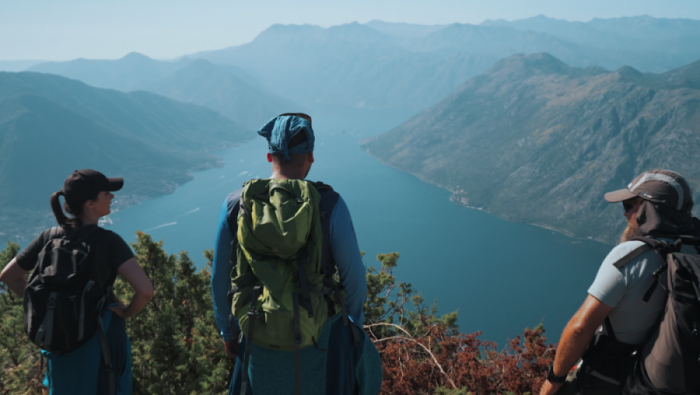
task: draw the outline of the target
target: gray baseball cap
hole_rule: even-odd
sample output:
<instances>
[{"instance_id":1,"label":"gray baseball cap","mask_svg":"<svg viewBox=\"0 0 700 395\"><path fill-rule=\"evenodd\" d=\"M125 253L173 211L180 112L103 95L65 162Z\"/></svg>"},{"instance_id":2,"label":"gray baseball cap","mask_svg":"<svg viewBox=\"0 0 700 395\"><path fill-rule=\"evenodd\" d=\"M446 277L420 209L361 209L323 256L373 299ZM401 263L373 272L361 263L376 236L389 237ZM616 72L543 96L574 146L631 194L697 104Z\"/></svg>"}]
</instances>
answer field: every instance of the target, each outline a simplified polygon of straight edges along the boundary
<instances>
[{"instance_id":1,"label":"gray baseball cap","mask_svg":"<svg viewBox=\"0 0 700 395\"><path fill-rule=\"evenodd\" d=\"M682 176L675 172L667 170L653 170L642 173L638 176L624 189L619 190L607 193L604 196L605 200L612 203L619 202L632 198L639 197L645 200L660 204L678 211L685 212L689 212L693 206L692 192L687 182Z\"/></svg>"}]
</instances>

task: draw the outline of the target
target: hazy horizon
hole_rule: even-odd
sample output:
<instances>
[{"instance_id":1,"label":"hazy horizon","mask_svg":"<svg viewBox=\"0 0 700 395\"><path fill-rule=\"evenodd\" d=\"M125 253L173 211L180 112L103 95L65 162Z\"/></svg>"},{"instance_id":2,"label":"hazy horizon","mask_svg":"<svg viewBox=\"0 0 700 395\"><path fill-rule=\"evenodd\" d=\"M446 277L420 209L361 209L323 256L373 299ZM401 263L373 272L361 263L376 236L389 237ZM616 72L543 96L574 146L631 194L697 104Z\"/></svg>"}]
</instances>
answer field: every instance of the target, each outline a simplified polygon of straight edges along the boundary
<instances>
[{"instance_id":1,"label":"hazy horizon","mask_svg":"<svg viewBox=\"0 0 700 395\"><path fill-rule=\"evenodd\" d=\"M487 20L519 20L541 15L556 19L586 22L596 18L634 17L647 15L656 18L687 19L700 20L700 2L693 0L679 0L668 3L626 0L613 3L599 0L583 3L568 1L538 0L523 4L516 0L500 0L486 4L473 1L439 0L429 6L421 2L391 0L378 4L365 0L343 3L329 3L318 0L301 0L291 5L280 0L268 1L265 5L221 0L204 0L196 4L183 1L150 0L146 1L129 0L112 4L96 4L87 0L73 0L59 4L44 0L39 0L31 3L15 2L4 4L4 12L0 16L0 35L7 38L0 45L0 61L38 60L47 61L65 61L79 58L94 59L118 59L131 52L138 52L155 59L167 60L193 53L241 45L252 41L258 34L274 24L297 25L309 24L327 27L356 22L364 24L373 20L395 23L434 25L457 23L479 24Z\"/></svg>"}]
</instances>

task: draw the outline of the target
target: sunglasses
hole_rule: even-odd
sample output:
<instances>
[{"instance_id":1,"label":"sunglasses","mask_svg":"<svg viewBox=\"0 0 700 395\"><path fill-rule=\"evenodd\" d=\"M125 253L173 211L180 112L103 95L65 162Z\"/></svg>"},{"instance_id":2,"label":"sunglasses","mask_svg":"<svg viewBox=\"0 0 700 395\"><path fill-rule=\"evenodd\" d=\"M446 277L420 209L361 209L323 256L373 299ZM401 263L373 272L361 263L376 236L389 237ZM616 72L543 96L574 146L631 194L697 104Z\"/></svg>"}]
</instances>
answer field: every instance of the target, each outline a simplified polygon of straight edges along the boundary
<instances>
[{"instance_id":1,"label":"sunglasses","mask_svg":"<svg viewBox=\"0 0 700 395\"><path fill-rule=\"evenodd\" d=\"M642 202L641 199L636 198L638 199L632 199L626 200L622 202L625 213L628 213L636 207Z\"/></svg>"}]
</instances>

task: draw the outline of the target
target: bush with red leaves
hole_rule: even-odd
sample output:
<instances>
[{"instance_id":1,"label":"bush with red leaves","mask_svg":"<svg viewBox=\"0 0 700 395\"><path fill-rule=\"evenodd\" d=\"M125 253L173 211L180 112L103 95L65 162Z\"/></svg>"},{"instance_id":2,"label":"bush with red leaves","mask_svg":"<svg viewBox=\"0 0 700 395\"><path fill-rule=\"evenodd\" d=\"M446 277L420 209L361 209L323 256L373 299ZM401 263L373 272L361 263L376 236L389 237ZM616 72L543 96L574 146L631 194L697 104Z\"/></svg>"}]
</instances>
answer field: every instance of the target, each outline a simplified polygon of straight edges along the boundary
<instances>
[{"instance_id":1,"label":"bush with red leaves","mask_svg":"<svg viewBox=\"0 0 700 395\"><path fill-rule=\"evenodd\" d=\"M382 265L380 271L370 267L367 276L369 293L365 307L366 321L365 330L374 341L381 355L383 366L383 383L381 395L427 394L524 394L537 394L544 380L548 366L555 356L555 346L547 343L541 324L534 329L526 329L523 335L519 335L499 351L495 343L478 338L480 333L460 334L456 324L457 312L438 317L436 304L427 309L420 294L415 295L410 284L396 283L393 273L399 257L398 253L377 255ZM407 301L412 301L412 307L406 306ZM392 295L396 288L398 293Z\"/></svg>"}]
</instances>

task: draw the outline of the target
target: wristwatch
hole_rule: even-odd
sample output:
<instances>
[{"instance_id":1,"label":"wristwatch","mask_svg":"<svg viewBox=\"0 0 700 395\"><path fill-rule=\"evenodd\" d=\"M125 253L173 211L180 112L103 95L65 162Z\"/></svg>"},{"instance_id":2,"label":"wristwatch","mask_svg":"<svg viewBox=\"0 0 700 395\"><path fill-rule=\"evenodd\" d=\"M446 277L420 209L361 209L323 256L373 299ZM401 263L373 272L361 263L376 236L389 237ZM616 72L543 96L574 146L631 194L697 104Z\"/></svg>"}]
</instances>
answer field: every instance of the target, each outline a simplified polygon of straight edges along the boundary
<instances>
[{"instance_id":1,"label":"wristwatch","mask_svg":"<svg viewBox=\"0 0 700 395\"><path fill-rule=\"evenodd\" d=\"M552 362L549 366L548 372L546 378L546 380L552 383L564 383L566 380L567 376L566 374L562 376L556 376L553 369L553 364Z\"/></svg>"}]
</instances>

